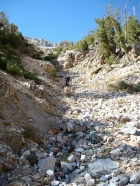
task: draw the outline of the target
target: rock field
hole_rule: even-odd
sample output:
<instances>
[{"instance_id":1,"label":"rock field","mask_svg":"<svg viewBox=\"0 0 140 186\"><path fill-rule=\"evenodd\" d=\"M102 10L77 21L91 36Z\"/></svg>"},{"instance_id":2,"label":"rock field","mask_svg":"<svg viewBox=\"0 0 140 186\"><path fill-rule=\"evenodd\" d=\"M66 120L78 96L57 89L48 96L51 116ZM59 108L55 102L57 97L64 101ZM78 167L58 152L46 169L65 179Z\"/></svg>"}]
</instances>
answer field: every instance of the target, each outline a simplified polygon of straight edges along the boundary
<instances>
[{"instance_id":1,"label":"rock field","mask_svg":"<svg viewBox=\"0 0 140 186\"><path fill-rule=\"evenodd\" d=\"M20 79L16 81L14 85L10 84L8 78L6 82L3 71L1 74L1 84L4 83L6 88L7 84L13 87L16 84L14 91L17 93L19 100L23 100L21 104L9 95L2 86L0 89L4 102L0 109L1 134L0 143L0 186L79 186L140 186L140 96L139 92L123 90L110 90L107 85L120 77L124 78L129 75L129 81L135 82L139 80L140 74L140 61L134 64L130 63L126 66L112 66L110 70L108 66L104 67L101 72L94 74L90 68L84 68L80 61L78 65L68 70L71 78L71 85L72 92L68 95L65 94L60 81L54 81L53 88L51 91L49 83L53 80L45 80L44 88L44 95L39 97L36 88L28 92L28 87L25 87L22 93L20 92L23 86L23 81ZM50 127L46 126L44 120L47 121L47 114L41 110L48 107L51 115L49 121ZM4 113L4 108L8 109L9 117L18 116L18 121L14 120L6 119L6 110ZM30 128L23 128L23 123L27 126L31 124ZM22 133L27 134L31 132L30 139ZM8 104L8 99L12 99L9 105L6 104L6 99ZM47 100L48 106L43 101L45 98ZM40 77L46 76L45 71ZM25 99L27 104L23 105ZM26 118L26 123L22 117ZM40 127L37 123L41 123ZM31 128L35 125L35 129ZM32 102L28 99L31 98ZM39 101L39 107L37 104ZM15 109L15 113L12 111ZM11 110L12 116L9 110Z\"/></svg>"}]
</instances>

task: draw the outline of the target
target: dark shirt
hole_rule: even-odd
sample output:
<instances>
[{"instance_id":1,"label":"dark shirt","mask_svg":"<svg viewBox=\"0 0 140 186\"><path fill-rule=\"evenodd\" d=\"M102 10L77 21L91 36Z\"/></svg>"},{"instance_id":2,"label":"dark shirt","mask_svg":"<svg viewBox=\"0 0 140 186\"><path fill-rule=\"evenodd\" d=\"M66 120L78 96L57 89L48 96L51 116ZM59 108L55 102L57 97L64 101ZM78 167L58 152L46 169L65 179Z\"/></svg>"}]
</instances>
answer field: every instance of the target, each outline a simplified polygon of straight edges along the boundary
<instances>
[{"instance_id":1,"label":"dark shirt","mask_svg":"<svg viewBox=\"0 0 140 186\"><path fill-rule=\"evenodd\" d=\"M66 77L65 80L66 78L66 86L69 86L70 77Z\"/></svg>"}]
</instances>

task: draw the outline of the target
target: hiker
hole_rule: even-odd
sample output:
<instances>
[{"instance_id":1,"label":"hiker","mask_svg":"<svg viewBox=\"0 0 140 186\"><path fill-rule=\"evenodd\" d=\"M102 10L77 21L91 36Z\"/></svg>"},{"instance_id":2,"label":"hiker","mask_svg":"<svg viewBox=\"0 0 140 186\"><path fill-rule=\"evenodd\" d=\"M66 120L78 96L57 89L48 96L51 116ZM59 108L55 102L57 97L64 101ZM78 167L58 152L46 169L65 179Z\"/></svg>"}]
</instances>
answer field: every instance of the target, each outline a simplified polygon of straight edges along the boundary
<instances>
[{"instance_id":1,"label":"hiker","mask_svg":"<svg viewBox=\"0 0 140 186\"><path fill-rule=\"evenodd\" d=\"M67 73L67 77L65 77L65 83L64 92L66 95L70 95L72 92L72 90L71 90L69 82L70 82L70 78L68 74Z\"/></svg>"},{"instance_id":2,"label":"hiker","mask_svg":"<svg viewBox=\"0 0 140 186\"><path fill-rule=\"evenodd\" d=\"M69 87L70 77L69 78L68 73L66 78L64 79L66 80L65 84L66 82L65 86L68 87Z\"/></svg>"}]
</instances>

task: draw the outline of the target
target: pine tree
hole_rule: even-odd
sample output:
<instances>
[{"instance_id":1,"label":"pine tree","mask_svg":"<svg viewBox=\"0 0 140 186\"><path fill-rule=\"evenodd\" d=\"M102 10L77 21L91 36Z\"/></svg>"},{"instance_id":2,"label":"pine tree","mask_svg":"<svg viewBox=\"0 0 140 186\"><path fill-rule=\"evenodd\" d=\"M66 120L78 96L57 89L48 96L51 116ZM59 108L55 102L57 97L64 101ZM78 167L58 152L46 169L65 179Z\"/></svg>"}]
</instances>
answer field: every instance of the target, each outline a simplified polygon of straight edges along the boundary
<instances>
[{"instance_id":1,"label":"pine tree","mask_svg":"<svg viewBox=\"0 0 140 186\"><path fill-rule=\"evenodd\" d=\"M138 32L140 32L140 22L138 21L139 20L134 17L136 16L129 16L127 22L127 41L130 46L131 46L135 45L138 41L138 36L137 38Z\"/></svg>"},{"instance_id":2,"label":"pine tree","mask_svg":"<svg viewBox=\"0 0 140 186\"><path fill-rule=\"evenodd\" d=\"M5 13L4 12L0 12L0 27L5 25L8 24L9 24L8 18L7 17Z\"/></svg>"}]
</instances>

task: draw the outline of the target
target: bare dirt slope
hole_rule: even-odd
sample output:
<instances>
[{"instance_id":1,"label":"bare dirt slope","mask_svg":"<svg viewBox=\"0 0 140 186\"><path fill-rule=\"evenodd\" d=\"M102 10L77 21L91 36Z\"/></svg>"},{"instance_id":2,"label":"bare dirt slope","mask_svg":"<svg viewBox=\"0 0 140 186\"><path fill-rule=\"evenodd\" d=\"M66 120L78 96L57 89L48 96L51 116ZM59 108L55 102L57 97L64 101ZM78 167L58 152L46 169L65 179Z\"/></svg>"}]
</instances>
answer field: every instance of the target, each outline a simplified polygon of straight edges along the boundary
<instances>
[{"instance_id":1,"label":"bare dirt slope","mask_svg":"<svg viewBox=\"0 0 140 186\"><path fill-rule=\"evenodd\" d=\"M32 125L42 130L50 130L55 124L56 118L61 116L61 111L56 109L57 103L59 103L59 99L57 96L57 91L59 91L59 83L51 78L48 73L44 71L43 66L43 61L36 60L26 56L23 56L23 62L24 68L31 72L34 72L41 80L41 85L37 85L32 81L26 79L22 77L12 76L4 71L0 70L0 120L0 127L3 123L8 122L14 123L20 125Z\"/></svg>"}]
</instances>

